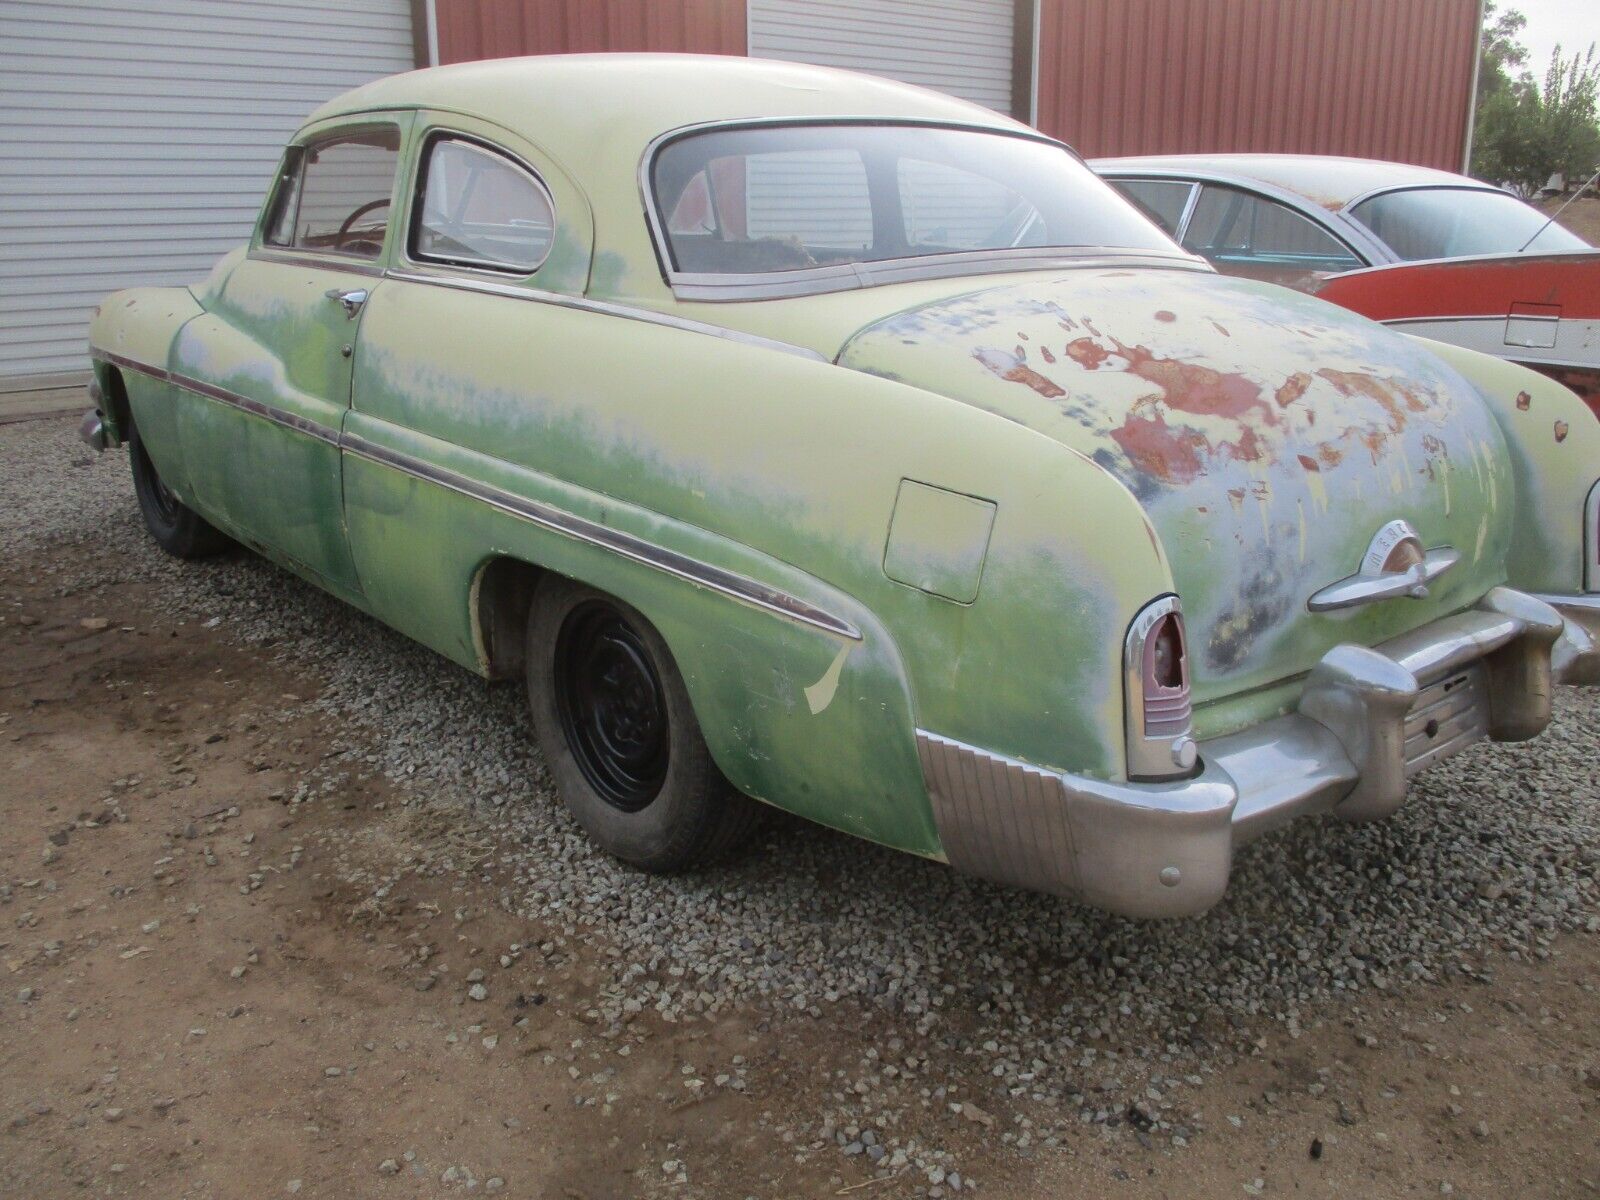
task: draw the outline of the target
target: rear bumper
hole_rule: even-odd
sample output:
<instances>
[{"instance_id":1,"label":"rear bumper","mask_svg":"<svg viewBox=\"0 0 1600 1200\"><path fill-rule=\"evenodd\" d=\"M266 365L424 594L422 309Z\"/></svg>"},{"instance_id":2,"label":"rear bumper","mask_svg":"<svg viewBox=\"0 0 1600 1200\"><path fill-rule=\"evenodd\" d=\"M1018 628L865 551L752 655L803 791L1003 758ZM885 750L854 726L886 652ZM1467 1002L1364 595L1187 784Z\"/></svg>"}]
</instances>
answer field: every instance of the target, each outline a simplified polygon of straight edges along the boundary
<instances>
[{"instance_id":1,"label":"rear bumper","mask_svg":"<svg viewBox=\"0 0 1600 1200\"><path fill-rule=\"evenodd\" d=\"M1483 738L1513 742L1534 737L1551 721L1552 651L1563 638L1573 643L1569 671L1596 673L1594 643L1543 600L1498 587L1474 607L1374 648L1343 644L1330 651L1308 676L1296 712L1200 745L1200 771L1188 779L1157 783L1102 781L1043 769L918 730L922 768L947 856L955 868L1005 883L1071 896L1124 915L1143 918L1193 915L1213 906L1226 889L1235 846L1302 815L1329 812L1355 822L1386 817L1403 803L1409 776Z\"/></svg>"},{"instance_id":2,"label":"rear bumper","mask_svg":"<svg viewBox=\"0 0 1600 1200\"><path fill-rule=\"evenodd\" d=\"M1567 622L1567 628L1553 650L1553 664L1558 682L1589 686L1600 685L1600 594L1558 595L1548 594L1537 597L1556 609Z\"/></svg>"}]
</instances>

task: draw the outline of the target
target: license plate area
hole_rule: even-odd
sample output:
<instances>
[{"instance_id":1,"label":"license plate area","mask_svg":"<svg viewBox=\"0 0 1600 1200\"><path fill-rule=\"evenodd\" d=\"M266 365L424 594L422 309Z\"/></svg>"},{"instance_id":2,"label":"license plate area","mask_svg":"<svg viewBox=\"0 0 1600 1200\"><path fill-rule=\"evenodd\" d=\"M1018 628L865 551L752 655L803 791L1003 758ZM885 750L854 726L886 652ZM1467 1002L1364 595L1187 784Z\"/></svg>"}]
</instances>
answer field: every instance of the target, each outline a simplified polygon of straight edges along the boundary
<instances>
[{"instance_id":1,"label":"license plate area","mask_svg":"<svg viewBox=\"0 0 1600 1200\"><path fill-rule=\"evenodd\" d=\"M1485 667L1480 663L1475 663L1424 687L1406 715L1404 730L1405 775L1409 778L1433 764L1486 737L1488 732L1488 700Z\"/></svg>"}]
</instances>

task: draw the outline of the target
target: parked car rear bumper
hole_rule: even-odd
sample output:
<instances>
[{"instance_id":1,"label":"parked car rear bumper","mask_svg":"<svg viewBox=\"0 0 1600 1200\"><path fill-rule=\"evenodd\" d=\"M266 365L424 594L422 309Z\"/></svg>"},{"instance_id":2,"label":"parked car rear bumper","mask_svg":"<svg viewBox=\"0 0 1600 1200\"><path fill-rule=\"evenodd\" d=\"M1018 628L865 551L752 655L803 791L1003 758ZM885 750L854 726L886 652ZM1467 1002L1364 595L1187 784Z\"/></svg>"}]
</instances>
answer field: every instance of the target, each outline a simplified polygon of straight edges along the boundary
<instances>
[{"instance_id":1,"label":"parked car rear bumper","mask_svg":"<svg viewBox=\"0 0 1600 1200\"><path fill-rule=\"evenodd\" d=\"M1308 675L1296 711L1252 728L1201 743L1198 773L1172 782L1110 782L1046 770L924 731L917 731L922 768L950 865L996 881L1063 894L1135 918L1195 915L1216 903L1227 887L1234 847L1302 815L1327 811L1356 822L1386 817L1403 803L1409 776L1485 737L1509 742L1534 737L1550 722L1554 647L1568 644L1567 675L1600 675L1595 641L1544 601L1506 588L1495 588L1476 606L1373 648L1346 644L1332 649Z\"/></svg>"},{"instance_id":2,"label":"parked car rear bumper","mask_svg":"<svg viewBox=\"0 0 1600 1200\"><path fill-rule=\"evenodd\" d=\"M1578 685L1600 685L1600 654L1594 650L1600 642L1600 594L1558 595L1545 594L1537 597L1556 609L1567 620L1567 629L1553 650L1553 661L1558 681Z\"/></svg>"}]
</instances>

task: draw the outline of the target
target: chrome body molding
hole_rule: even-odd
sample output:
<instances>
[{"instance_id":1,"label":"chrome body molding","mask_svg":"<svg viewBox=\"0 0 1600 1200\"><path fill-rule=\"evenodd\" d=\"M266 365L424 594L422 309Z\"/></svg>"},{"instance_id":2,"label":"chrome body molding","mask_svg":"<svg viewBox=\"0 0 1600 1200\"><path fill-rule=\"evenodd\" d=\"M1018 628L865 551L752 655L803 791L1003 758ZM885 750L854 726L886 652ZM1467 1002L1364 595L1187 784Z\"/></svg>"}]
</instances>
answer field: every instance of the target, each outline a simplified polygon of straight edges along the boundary
<instances>
[{"instance_id":1,"label":"chrome body molding","mask_svg":"<svg viewBox=\"0 0 1600 1200\"><path fill-rule=\"evenodd\" d=\"M702 334L791 354L823 362L829 361L825 355L813 350L782 341L635 306L540 290L535 288L453 273L416 269L390 268L384 276L398 281L442 287L590 312Z\"/></svg>"},{"instance_id":2,"label":"chrome body molding","mask_svg":"<svg viewBox=\"0 0 1600 1200\"><path fill-rule=\"evenodd\" d=\"M478 500L504 512L557 533L591 544L730 598L850 640L862 641L862 633L852 624L790 594L602 524L504 490L347 433L342 438L343 449L351 455L386 466Z\"/></svg>"},{"instance_id":3,"label":"chrome body molding","mask_svg":"<svg viewBox=\"0 0 1600 1200\"><path fill-rule=\"evenodd\" d=\"M220 387L106 351L93 348L92 357L172 384L339 448L345 452L473 498L526 521L601 548L738 601L852 641L862 641L862 633L854 624L781 590L596 522L481 482L400 451L396 451Z\"/></svg>"},{"instance_id":4,"label":"chrome body molding","mask_svg":"<svg viewBox=\"0 0 1600 1200\"><path fill-rule=\"evenodd\" d=\"M248 250L247 257L253 260L380 278L384 275L384 267L367 257L340 256L331 251L295 251L258 246Z\"/></svg>"},{"instance_id":5,"label":"chrome body molding","mask_svg":"<svg viewBox=\"0 0 1600 1200\"><path fill-rule=\"evenodd\" d=\"M1403 804L1409 776L1483 738L1521 741L1542 731L1551 718L1552 650L1572 625L1540 598L1496 587L1471 608L1372 648L1349 644L1332 649L1307 677L1296 711L1200 745L1201 769L1191 778L1167 782L1105 781L1054 771L918 729L917 745L938 831L951 866L995 881L1064 894L1131 917L1179 917L1201 912L1219 900L1227 887L1234 847L1303 815L1326 812L1354 822L1386 817ZM1598 657L1590 640L1587 659ZM1587 610L1600 617L1600 602Z\"/></svg>"},{"instance_id":6,"label":"chrome body molding","mask_svg":"<svg viewBox=\"0 0 1600 1200\"><path fill-rule=\"evenodd\" d=\"M1186 253L1164 253L1106 248L1084 249L1052 248L1044 249L1008 249L950 253L866 262L859 262L788 271L745 274L668 272L673 295L680 300L727 302L778 299L831 293L889 284L1026 271L1113 268L1161 268L1212 272L1210 264Z\"/></svg>"}]
</instances>

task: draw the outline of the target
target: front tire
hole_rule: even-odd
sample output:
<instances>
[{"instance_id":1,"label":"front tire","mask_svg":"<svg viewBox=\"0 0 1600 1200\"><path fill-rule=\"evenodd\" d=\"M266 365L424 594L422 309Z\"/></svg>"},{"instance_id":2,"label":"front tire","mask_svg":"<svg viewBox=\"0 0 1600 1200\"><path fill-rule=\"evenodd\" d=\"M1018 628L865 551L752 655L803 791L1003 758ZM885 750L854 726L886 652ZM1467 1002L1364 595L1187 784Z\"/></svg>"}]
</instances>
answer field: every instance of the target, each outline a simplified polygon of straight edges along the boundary
<instances>
[{"instance_id":1,"label":"front tire","mask_svg":"<svg viewBox=\"0 0 1600 1200\"><path fill-rule=\"evenodd\" d=\"M202 558L217 554L227 548L230 540L181 502L161 478L142 443L136 425L129 430L128 444L136 495L147 528L158 545L169 554L182 559Z\"/></svg>"},{"instance_id":2,"label":"front tire","mask_svg":"<svg viewBox=\"0 0 1600 1200\"><path fill-rule=\"evenodd\" d=\"M756 803L738 793L719 772L703 739L685 687L664 640L638 611L596 590L557 576L546 576L536 589L529 617L526 646L527 687L536 734L565 805L594 841L615 857L651 872L670 873L710 864L732 852L752 831L759 811Z\"/></svg>"}]
</instances>

